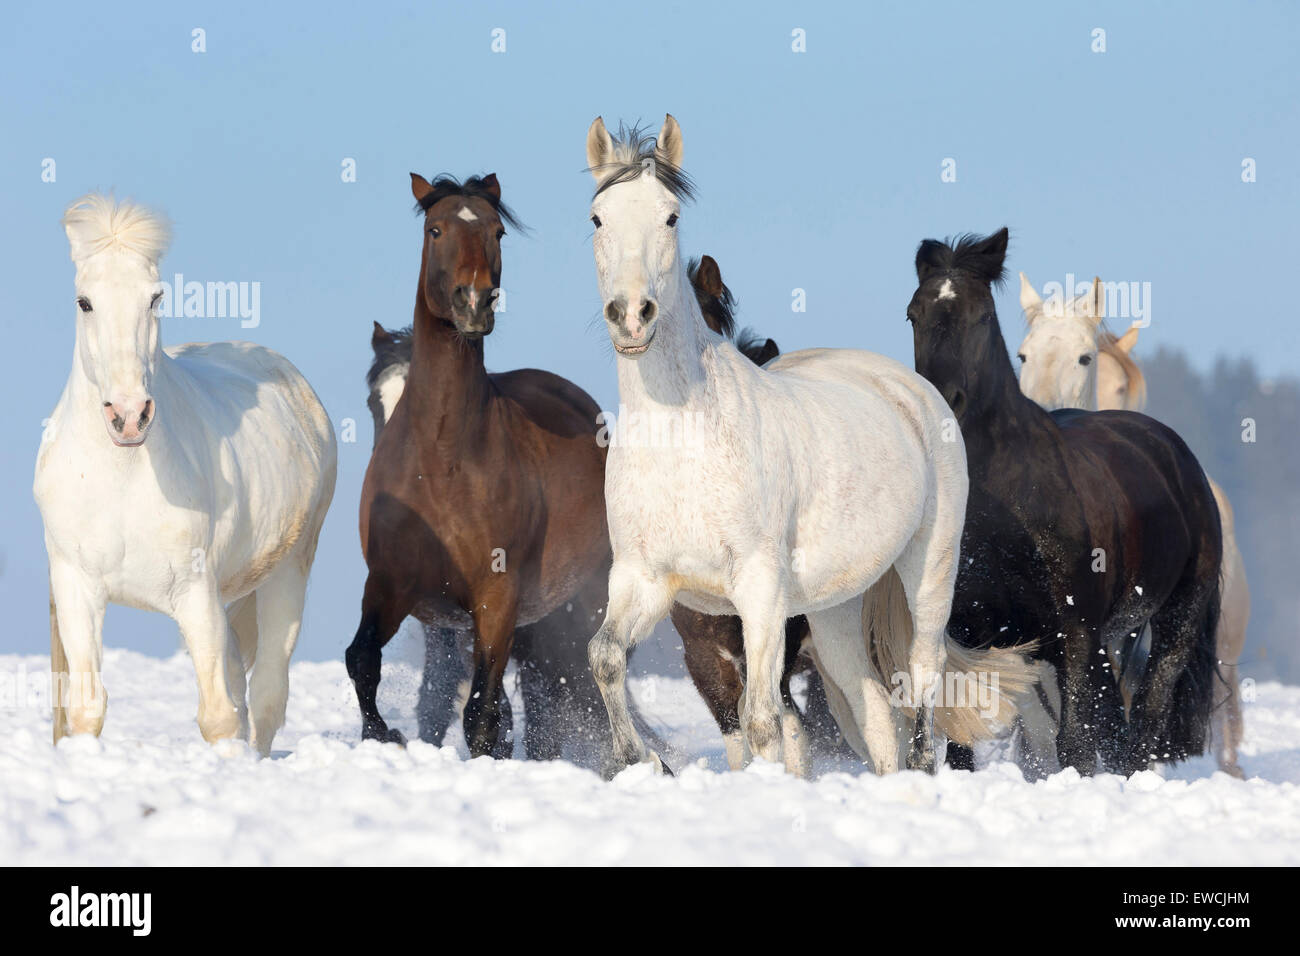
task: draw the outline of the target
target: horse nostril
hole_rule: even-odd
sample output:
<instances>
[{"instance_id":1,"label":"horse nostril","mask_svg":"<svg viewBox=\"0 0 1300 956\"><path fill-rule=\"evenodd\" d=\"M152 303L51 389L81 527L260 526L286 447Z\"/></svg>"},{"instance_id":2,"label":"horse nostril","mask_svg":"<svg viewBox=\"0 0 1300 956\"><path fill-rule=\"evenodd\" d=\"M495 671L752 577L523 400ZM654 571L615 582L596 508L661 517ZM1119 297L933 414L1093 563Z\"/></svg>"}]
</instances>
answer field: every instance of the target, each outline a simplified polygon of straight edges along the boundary
<instances>
[{"instance_id":1,"label":"horse nostril","mask_svg":"<svg viewBox=\"0 0 1300 956\"><path fill-rule=\"evenodd\" d=\"M138 419L138 427L142 428L147 425L152 416L153 406L152 400L147 400Z\"/></svg>"},{"instance_id":2,"label":"horse nostril","mask_svg":"<svg viewBox=\"0 0 1300 956\"><path fill-rule=\"evenodd\" d=\"M654 300L646 300L641 308L640 313L643 322L649 322L654 318L657 312L657 306Z\"/></svg>"},{"instance_id":3,"label":"horse nostril","mask_svg":"<svg viewBox=\"0 0 1300 956\"><path fill-rule=\"evenodd\" d=\"M458 286L453 290L452 297L452 304L454 308L462 310L468 307L469 301L469 294L466 286Z\"/></svg>"},{"instance_id":4,"label":"horse nostril","mask_svg":"<svg viewBox=\"0 0 1300 956\"><path fill-rule=\"evenodd\" d=\"M624 306L620 300L612 300L606 304L604 311L605 318L612 323L618 324L623 321L625 313Z\"/></svg>"}]
</instances>

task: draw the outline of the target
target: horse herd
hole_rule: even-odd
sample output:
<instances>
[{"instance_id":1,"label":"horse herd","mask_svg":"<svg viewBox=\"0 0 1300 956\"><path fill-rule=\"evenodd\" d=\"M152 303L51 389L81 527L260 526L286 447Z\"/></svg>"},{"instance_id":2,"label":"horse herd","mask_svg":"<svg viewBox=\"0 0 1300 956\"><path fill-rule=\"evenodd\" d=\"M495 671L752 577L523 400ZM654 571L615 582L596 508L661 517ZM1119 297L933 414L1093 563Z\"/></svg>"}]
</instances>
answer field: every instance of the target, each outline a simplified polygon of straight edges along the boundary
<instances>
[{"instance_id":1,"label":"horse herd","mask_svg":"<svg viewBox=\"0 0 1300 956\"><path fill-rule=\"evenodd\" d=\"M1044 303L1021 274L1029 331L1016 378L991 294L1003 276L1009 233L920 243L916 290L904 312L914 331L915 369L867 351L820 348L781 355L774 341L736 332L732 297L713 258L684 258L676 228L695 187L682 168L682 130L670 115L655 137L594 122L586 137L597 283L617 368L621 410L616 422L576 385L545 371L486 372L483 341L494 329L505 229L517 225L495 176L410 180L423 228L413 326L393 332L375 323L369 385L376 436L360 499L360 540L367 567L358 626L345 655L366 739L404 743L377 707L382 650L408 616L423 624L426 656L417 709L420 738L439 743L459 710L471 755L509 756L513 718L502 678L515 660L525 708L524 750L542 760L585 747L611 772L643 760L665 771L664 744L627 696L627 653L667 615L680 633L688 670L722 732L733 768L757 756L807 774L810 744L845 744L877 772L972 765L975 744L1011 733L1027 768L1132 771L1202 752L1216 713L1220 766L1235 774L1240 725L1234 679L1249 603L1226 500L1175 432L1138 412L1145 394L1131 351L1136 328L1117 340L1102 328L1099 295ZM162 347L156 306L167 228L143 207L93 194L71 204L63 220L76 269L76 343L71 374L41 443L34 482L49 556L54 735L101 732L107 702L100 674L103 614L109 601L162 612L176 619L198 675L200 731L208 741L246 738L265 756L283 722L309 572L336 478L334 428L311 387L285 358L247 342ZM807 671L808 703L797 706L790 679Z\"/></svg>"}]
</instances>

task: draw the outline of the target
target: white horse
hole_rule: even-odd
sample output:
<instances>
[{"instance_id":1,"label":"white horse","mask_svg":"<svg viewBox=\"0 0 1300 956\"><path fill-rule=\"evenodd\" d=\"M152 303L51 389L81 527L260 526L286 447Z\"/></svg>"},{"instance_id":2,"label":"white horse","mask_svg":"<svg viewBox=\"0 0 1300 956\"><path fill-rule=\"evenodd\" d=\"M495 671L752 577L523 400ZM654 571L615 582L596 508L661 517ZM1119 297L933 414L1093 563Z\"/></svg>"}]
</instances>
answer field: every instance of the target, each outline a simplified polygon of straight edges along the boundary
<instances>
[{"instance_id":1,"label":"white horse","mask_svg":"<svg viewBox=\"0 0 1300 956\"><path fill-rule=\"evenodd\" d=\"M1104 287L1097 277L1088 291L1071 301L1054 297L1044 301L1022 271L1020 301L1030 328L1018 351L1021 364L1020 386L1023 393L1048 410L1071 407L1092 410L1142 410L1147 402L1144 377L1130 355L1140 333L1136 325L1117 338L1101 327L1105 316ZM1233 776L1244 776L1237 762L1237 750L1243 736L1238 661L1243 650L1250 611L1250 596L1242 556L1235 538L1234 511L1220 484L1208 479L1220 512L1223 537L1221 604L1216 639L1220 670L1227 685L1227 699L1214 709L1214 734L1218 767ZM1117 666L1122 676L1121 686L1127 703L1136 678ZM1119 654L1112 651L1112 664L1119 665ZM1149 646L1149 634L1142 638Z\"/></svg>"},{"instance_id":2,"label":"white horse","mask_svg":"<svg viewBox=\"0 0 1300 956\"><path fill-rule=\"evenodd\" d=\"M190 344L164 349L160 342L158 267L168 239L166 224L137 205L89 194L70 205L63 220L76 268L76 336L71 374L48 425L37 460L34 493L42 514L49 562L54 719L53 736L101 732L107 702L101 679L103 615L109 602L166 613L177 621L197 671L200 731L208 741L247 736L264 756L286 715L289 659L299 633L309 570L335 483L337 450L330 421L311 387L286 359L250 343Z\"/></svg>"},{"instance_id":3,"label":"white horse","mask_svg":"<svg viewBox=\"0 0 1300 956\"><path fill-rule=\"evenodd\" d=\"M598 117L587 134L587 159L598 186L591 208L599 289L617 361L621 405L656 432L681 435L681 442L613 443L606 469L606 502L614 557L606 618L589 646L591 665L609 712L617 758L628 763L659 757L648 753L627 715L626 652L667 613L674 600L708 614L739 614L743 625L746 683L740 716L751 753L777 763L783 755L779 684L787 617L806 613L815 654L840 728L879 774L897 770L901 733L912 732L907 767L935 769L933 730L967 743L1004 725L1013 709L1005 695L1032 683L1032 672L1017 652L966 652L946 639L968 489L964 444L940 393L913 370L888 358L862 351L818 349L787 354L760 369L706 326L687 281L675 227L692 187L681 170L682 138L677 122L668 115L656 141L633 132L615 142ZM952 702L942 686L970 670L1002 689L982 702Z\"/></svg>"}]
</instances>

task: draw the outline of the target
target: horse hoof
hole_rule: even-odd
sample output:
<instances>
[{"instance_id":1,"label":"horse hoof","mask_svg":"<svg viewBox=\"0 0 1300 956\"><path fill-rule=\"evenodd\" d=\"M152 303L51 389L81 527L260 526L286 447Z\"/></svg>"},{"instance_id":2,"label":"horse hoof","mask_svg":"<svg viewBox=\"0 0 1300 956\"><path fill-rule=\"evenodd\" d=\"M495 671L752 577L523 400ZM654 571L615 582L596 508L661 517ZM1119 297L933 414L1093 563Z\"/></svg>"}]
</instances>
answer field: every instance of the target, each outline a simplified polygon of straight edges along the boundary
<instances>
[{"instance_id":1,"label":"horse hoof","mask_svg":"<svg viewBox=\"0 0 1300 956\"><path fill-rule=\"evenodd\" d=\"M655 766L658 773L665 776L671 777L675 776L671 769L661 759L658 754L651 752L651 761Z\"/></svg>"},{"instance_id":2,"label":"horse hoof","mask_svg":"<svg viewBox=\"0 0 1300 956\"><path fill-rule=\"evenodd\" d=\"M405 748L407 741L403 734L399 731L382 724L378 725L363 724L362 735L362 740L376 740L382 743L395 743Z\"/></svg>"},{"instance_id":3,"label":"horse hoof","mask_svg":"<svg viewBox=\"0 0 1300 956\"><path fill-rule=\"evenodd\" d=\"M923 751L912 750L907 757L906 766L908 770L918 770L934 776L937 771L937 763L935 754L933 750Z\"/></svg>"}]
</instances>

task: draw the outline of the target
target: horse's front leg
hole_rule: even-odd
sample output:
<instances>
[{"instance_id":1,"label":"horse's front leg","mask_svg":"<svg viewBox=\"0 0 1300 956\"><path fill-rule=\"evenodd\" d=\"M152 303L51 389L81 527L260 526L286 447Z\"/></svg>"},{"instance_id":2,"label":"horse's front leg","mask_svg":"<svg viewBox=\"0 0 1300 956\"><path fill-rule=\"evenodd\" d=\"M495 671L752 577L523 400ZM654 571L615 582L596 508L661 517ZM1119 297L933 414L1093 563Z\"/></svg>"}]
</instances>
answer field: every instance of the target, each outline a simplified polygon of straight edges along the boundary
<instances>
[{"instance_id":1,"label":"horse's front leg","mask_svg":"<svg viewBox=\"0 0 1300 956\"><path fill-rule=\"evenodd\" d=\"M517 587L513 579L501 574L491 588L476 597L473 613L475 636L471 690L463 715L463 726L471 757L499 754L498 742L502 721L503 676L510 658L517 620L518 602Z\"/></svg>"},{"instance_id":2,"label":"horse's front leg","mask_svg":"<svg viewBox=\"0 0 1300 956\"><path fill-rule=\"evenodd\" d=\"M637 565L615 560L610 573L609 601L604 621L588 645L588 655L593 675L606 706L612 734L610 777L628 765L649 760L668 773L659 756L647 750L631 719L626 688L627 654L630 648L652 631L655 625L669 611L675 594L663 583L650 577Z\"/></svg>"},{"instance_id":3,"label":"horse's front leg","mask_svg":"<svg viewBox=\"0 0 1300 956\"><path fill-rule=\"evenodd\" d=\"M102 627L106 604L106 594L101 586L87 578L80 569L61 562L52 561L50 569L52 702L54 713L53 741L57 744L62 736L82 733L101 734L106 709L107 697L101 679L102 645Z\"/></svg>"},{"instance_id":4,"label":"horse's front leg","mask_svg":"<svg viewBox=\"0 0 1300 956\"><path fill-rule=\"evenodd\" d=\"M742 568L731 598L739 612L743 631L746 673L741 720L742 731L752 754L779 764L783 760L782 691L786 641L787 598L779 570L764 560L752 560Z\"/></svg>"},{"instance_id":5,"label":"horse's front leg","mask_svg":"<svg viewBox=\"0 0 1300 956\"><path fill-rule=\"evenodd\" d=\"M202 734L209 743L231 738L248 739L248 722L246 705L241 693L237 699L232 690L231 658L230 649L235 646L235 637L229 626L228 617L216 591L215 581L207 579L197 582L180 594L172 610L195 667L199 694L198 723ZM243 684L241 673L238 683Z\"/></svg>"}]
</instances>

